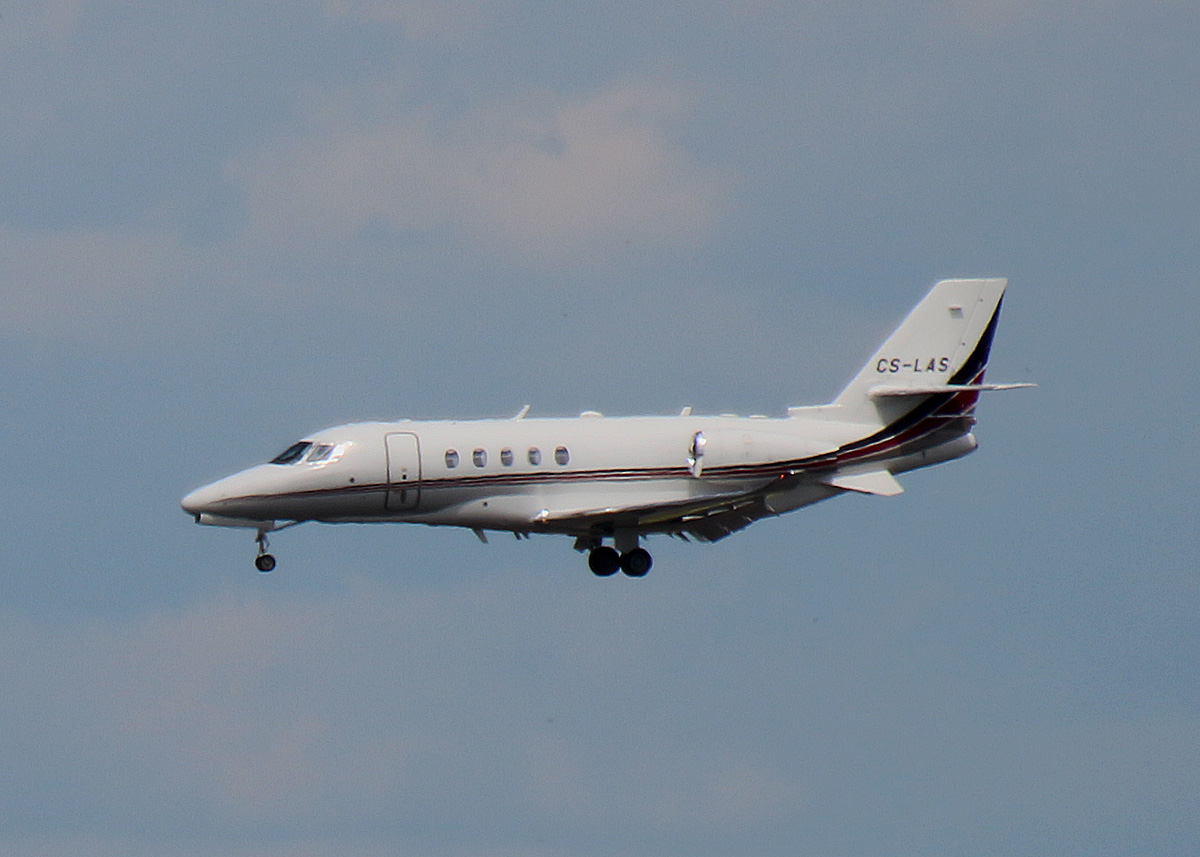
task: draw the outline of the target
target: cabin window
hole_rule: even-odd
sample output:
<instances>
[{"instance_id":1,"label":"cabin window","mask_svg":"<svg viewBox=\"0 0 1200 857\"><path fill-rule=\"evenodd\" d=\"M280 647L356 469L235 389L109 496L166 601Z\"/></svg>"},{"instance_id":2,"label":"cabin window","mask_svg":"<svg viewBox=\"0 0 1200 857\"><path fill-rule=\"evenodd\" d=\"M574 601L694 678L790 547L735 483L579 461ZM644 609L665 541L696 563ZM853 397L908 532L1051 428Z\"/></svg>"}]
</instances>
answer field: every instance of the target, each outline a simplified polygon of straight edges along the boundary
<instances>
[{"instance_id":1,"label":"cabin window","mask_svg":"<svg viewBox=\"0 0 1200 857\"><path fill-rule=\"evenodd\" d=\"M475 466L481 468L487 465L487 451L481 448L476 448L473 453L473 461Z\"/></svg>"},{"instance_id":2,"label":"cabin window","mask_svg":"<svg viewBox=\"0 0 1200 857\"><path fill-rule=\"evenodd\" d=\"M300 460L313 444L310 442L298 442L271 460L270 464L286 465L295 463Z\"/></svg>"},{"instance_id":3,"label":"cabin window","mask_svg":"<svg viewBox=\"0 0 1200 857\"><path fill-rule=\"evenodd\" d=\"M570 458L569 452L566 447L560 446L555 449L554 457L557 464L563 466L568 465Z\"/></svg>"},{"instance_id":4,"label":"cabin window","mask_svg":"<svg viewBox=\"0 0 1200 857\"><path fill-rule=\"evenodd\" d=\"M512 466L514 462L514 457L512 449L508 448L503 448L500 453L500 459L503 466L508 467Z\"/></svg>"},{"instance_id":5,"label":"cabin window","mask_svg":"<svg viewBox=\"0 0 1200 857\"><path fill-rule=\"evenodd\" d=\"M453 469L457 467L459 463L459 455L457 451L453 449L448 449L445 453L445 464L448 469Z\"/></svg>"},{"instance_id":6,"label":"cabin window","mask_svg":"<svg viewBox=\"0 0 1200 857\"><path fill-rule=\"evenodd\" d=\"M535 447L530 447L528 451L528 460L530 465L537 466L541 464L542 456L539 448Z\"/></svg>"}]
</instances>

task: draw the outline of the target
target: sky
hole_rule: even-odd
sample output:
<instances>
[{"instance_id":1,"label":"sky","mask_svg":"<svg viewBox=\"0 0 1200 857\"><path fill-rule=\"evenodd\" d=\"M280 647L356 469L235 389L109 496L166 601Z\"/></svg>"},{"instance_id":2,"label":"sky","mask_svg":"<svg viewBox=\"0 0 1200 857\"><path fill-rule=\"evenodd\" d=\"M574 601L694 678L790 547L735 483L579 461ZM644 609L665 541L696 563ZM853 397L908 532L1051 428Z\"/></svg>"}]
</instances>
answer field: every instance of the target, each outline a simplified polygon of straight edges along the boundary
<instances>
[{"instance_id":1,"label":"sky","mask_svg":"<svg viewBox=\"0 0 1200 857\"><path fill-rule=\"evenodd\" d=\"M1017 0L605 3L306 0L167 4L128 0L13 0L0 11L0 417L7 450L0 491L0 853L38 857L377 857L642 857L646 855L1103 855L1200 851L1200 570L1197 566L1200 167L1199 12L1192 2ZM276 573L255 572L252 533L195 527L177 504L191 488L270 457L312 430L358 419L541 415L783 411L830 400L933 281L953 275L1011 278L988 379L1040 385L983 401L974 456L902 477L903 496L840 498L756 525L713 546L652 539L655 567L645 580L595 579L566 538L476 540L468 531L392 526L304 526L275 536Z\"/></svg>"}]
</instances>

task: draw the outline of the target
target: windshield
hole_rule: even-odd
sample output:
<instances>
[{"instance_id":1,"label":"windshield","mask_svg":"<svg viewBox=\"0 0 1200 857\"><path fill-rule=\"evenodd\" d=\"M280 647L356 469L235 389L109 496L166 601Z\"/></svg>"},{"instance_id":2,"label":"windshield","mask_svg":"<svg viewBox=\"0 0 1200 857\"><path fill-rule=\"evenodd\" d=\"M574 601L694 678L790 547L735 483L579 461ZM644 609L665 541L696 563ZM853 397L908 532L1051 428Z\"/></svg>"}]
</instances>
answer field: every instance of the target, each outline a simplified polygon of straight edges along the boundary
<instances>
[{"instance_id":1,"label":"windshield","mask_svg":"<svg viewBox=\"0 0 1200 857\"><path fill-rule=\"evenodd\" d=\"M300 460L312 445L312 442L299 442L291 446L278 456L272 459L269 463L283 465L292 464Z\"/></svg>"},{"instance_id":2,"label":"windshield","mask_svg":"<svg viewBox=\"0 0 1200 857\"><path fill-rule=\"evenodd\" d=\"M335 444L316 444L308 455L306 461L309 463L315 463L328 461L334 453L336 448Z\"/></svg>"}]
</instances>

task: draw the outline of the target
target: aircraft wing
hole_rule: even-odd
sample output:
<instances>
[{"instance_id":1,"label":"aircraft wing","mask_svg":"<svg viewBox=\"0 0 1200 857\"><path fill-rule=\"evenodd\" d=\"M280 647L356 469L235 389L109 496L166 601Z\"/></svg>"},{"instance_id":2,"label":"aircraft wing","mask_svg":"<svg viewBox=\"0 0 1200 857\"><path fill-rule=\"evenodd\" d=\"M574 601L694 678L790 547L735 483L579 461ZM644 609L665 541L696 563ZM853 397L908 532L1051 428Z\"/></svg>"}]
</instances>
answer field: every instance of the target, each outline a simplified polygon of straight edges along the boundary
<instances>
[{"instance_id":1,"label":"aircraft wing","mask_svg":"<svg viewBox=\"0 0 1200 857\"><path fill-rule=\"evenodd\" d=\"M700 503L694 500L670 504L635 505L550 511L543 511L534 518L533 525L551 530L585 535L597 528L624 527L641 531L691 535L702 541L715 541L743 528L759 518L773 513L764 507L760 498L712 498Z\"/></svg>"},{"instance_id":2,"label":"aircraft wing","mask_svg":"<svg viewBox=\"0 0 1200 857\"><path fill-rule=\"evenodd\" d=\"M704 516L686 520L680 532L688 534L703 542L716 542L748 526L759 518L774 514L763 507L760 501L741 506L713 512Z\"/></svg>"}]
</instances>

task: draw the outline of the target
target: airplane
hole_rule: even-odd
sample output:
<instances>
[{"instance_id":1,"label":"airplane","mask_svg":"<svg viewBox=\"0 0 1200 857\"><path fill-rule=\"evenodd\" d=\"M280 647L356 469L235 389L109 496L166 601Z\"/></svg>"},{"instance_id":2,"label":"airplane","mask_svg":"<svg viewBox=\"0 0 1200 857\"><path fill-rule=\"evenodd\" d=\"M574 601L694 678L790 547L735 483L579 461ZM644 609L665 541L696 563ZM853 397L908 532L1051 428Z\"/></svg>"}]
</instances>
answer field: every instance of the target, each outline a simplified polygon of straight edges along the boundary
<instances>
[{"instance_id":1,"label":"airplane","mask_svg":"<svg viewBox=\"0 0 1200 857\"><path fill-rule=\"evenodd\" d=\"M365 422L337 426L308 435L268 461L194 490L182 499L182 508L199 524L255 530L257 569L269 573L277 564L268 547L268 534L306 522L345 523L397 522L468 528L484 543L488 532L510 532L521 540L540 533L570 536L596 576L644 577L654 560L641 543L653 533L714 543L764 517L776 516L842 494L893 496L903 492L895 474L960 458L977 449L975 410L981 392L1035 386L1031 384L988 384L983 381L1007 279L949 279L938 281L830 404L788 408L784 417L692 414L691 407L674 416L606 417L590 410L572 418L527 418L529 405L508 419Z\"/></svg>"}]
</instances>

